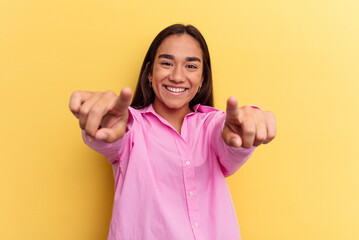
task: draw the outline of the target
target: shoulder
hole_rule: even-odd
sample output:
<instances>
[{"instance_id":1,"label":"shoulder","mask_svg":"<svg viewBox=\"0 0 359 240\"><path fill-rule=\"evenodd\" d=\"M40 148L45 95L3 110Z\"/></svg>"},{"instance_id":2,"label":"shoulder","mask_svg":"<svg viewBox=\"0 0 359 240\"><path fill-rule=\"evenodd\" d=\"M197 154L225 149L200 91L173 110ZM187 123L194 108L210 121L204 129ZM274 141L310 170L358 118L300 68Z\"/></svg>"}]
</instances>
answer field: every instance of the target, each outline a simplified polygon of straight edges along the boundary
<instances>
[{"instance_id":1,"label":"shoulder","mask_svg":"<svg viewBox=\"0 0 359 240\"><path fill-rule=\"evenodd\" d=\"M209 129L213 129L214 126L223 122L224 122L225 118L225 112L222 111L210 106L201 105L197 105L193 107L194 112L192 113L194 117L193 116L192 121L195 125L200 126L202 126Z\"/></svg>"},{"instance_id":2,"label":"shoulder","mask_svg":"<svg viewBox=\"0 0 359 240\"><path fill-rule=\"evenodd\" d=\"M135 126L142 128L143 127L147 125L145 124L151 124L156 119L161 119L161 118L154 110L152 104L149 104L151 105L139 109L131 107L131 106L128 107L129 115L129 117L128 126L132 128Z\"/></svg>"},{"instance_id":3,"label":"shoulder","mask_svg":"<svg viewBox=\"0 0 359 240\"><path fill-rule=\"evenodd\" d=\"M151 105L146 107L138 109L137 109L130 106L129 105L128 110L130 115L133 119L133 120L138 122L141 121L143 114L150 112L151 112Z\"/></svg>"},{"instance_id":4,"label":"shoulder","mask_svg":"<svg viewBox=\"0 0 359 240\"><path fill-rule=\"evenodd\" d=\"M220 117L226 114L222 111L210 106L203 105L197 104L199 105L194 106L193 110L194 110L196 114L203 118L207 118L212 119Z\"/></svg>"}]
</instances>

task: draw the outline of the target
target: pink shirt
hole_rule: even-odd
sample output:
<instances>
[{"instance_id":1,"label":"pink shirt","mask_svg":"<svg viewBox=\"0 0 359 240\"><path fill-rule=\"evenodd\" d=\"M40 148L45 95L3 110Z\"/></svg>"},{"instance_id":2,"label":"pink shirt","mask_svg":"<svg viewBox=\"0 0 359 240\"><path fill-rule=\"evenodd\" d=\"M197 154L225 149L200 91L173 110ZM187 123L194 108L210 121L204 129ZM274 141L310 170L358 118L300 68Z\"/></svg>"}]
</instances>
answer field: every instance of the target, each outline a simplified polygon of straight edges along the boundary
<instances>
[{"instance_id":1,"label":"pink shirt","mask_svg":"<svg viewBox=\"0 0 359 240\"><path fill-rule=\"evenodd\" d=\"M225 118L225 113L211 107L196 105L193 112L187 115L184 119L180 135L168 122L156 113L151 105L139 110L129 107L130 117L129 129L123 138L112 144L99 141L89 142L84 138L85 142L92 148L106 157L112 164L115 182L115 192L113 209L109 232L108 240L240 240L240 233L236 215L228 186L224 178L234 173L245 163L254 151L254 147L249 149L229 147L224 142L221 136Z\"/></svg>"}]
</instances>

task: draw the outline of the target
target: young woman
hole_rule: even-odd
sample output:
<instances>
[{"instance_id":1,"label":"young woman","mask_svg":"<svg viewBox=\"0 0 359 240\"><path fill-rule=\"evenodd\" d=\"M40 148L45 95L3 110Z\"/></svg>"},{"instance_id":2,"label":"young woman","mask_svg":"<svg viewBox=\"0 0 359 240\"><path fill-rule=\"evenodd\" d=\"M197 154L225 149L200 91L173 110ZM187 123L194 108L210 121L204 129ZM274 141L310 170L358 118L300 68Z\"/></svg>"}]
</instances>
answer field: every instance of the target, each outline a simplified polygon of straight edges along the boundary
<instances>
[{"instance_id":1,"label":"young woman","mask_svg":"<svg viewBox=\"0 0 359 240\"><path fill-rule=\"evenodd\" d=\"M273 114L252 106L238 108L236 99L232 96L228 99L226 113L213 108L212 78L209 52L204 38L194 26L177 24L168 27L159 33L152 43L143 62L135 94L131 103L132 94L130 88L123 88L119 96L112 92L96 92L78 91L73 93L70 100L70 109L79 120L85 143L108 159L112 165L115 181L115 192L113 210L108 240L236 240L241 239L236 214L225 178L236 172L250 157L256 146L270 142L276 135L276 122Z\"/></svg>"}]
</instances>

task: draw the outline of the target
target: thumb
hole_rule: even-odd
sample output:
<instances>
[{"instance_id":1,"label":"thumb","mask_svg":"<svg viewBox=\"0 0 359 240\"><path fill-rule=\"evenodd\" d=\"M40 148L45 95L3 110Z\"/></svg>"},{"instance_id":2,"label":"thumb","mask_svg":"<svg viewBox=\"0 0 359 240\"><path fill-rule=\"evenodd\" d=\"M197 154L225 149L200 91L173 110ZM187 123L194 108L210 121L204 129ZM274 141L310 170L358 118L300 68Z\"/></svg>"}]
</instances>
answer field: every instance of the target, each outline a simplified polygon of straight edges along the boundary
<instances>
[{"instance_id":1,"label":"thumb","mask_svg":"<svg viewBox=\"0 0 359 240\"><path fill-rule=\"evenodd\" d=\"M95 139L110 143L114 142L121 138L125 135L126 132L127 122L119 121L117 124L110 128L102 128L97 131L95 137Z\"/></svg>"},{"instance_id":2,"label":"thumb","mask_svg":"<svg viewBox=\"0 0 359 240\"><path fill-rule=\"evenodd\" d=\"M242 140L240 136L232 131L230 129L227 125L225 125L222 132L222 137L224 141L228 146L237 147L241 147L242 143Z\"/></svg>"}]
</instances>

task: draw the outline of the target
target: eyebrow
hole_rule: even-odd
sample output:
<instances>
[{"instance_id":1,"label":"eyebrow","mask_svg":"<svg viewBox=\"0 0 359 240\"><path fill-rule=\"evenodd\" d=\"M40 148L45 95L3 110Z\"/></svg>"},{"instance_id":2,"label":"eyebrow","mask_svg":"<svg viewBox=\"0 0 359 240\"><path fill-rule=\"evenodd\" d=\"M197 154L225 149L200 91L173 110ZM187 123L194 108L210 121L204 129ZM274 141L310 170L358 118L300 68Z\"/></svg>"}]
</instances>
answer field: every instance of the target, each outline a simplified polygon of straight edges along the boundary
<instances>
[{"instance_id":1,"label":"eyebrow","mask_svg":"<svg viewBox=\"0 0 359 240\"><path fill-rule=\"evenodd\" d=\"M172 55L168 54L162 54L157 58L165 58L170 60L174 60L176 58ZM201 62L201 60L197 57L186 57L186 61L191 61L189 62L196 61Z\"/></svg>"}]
</instances>

